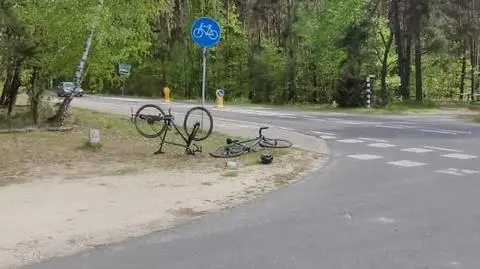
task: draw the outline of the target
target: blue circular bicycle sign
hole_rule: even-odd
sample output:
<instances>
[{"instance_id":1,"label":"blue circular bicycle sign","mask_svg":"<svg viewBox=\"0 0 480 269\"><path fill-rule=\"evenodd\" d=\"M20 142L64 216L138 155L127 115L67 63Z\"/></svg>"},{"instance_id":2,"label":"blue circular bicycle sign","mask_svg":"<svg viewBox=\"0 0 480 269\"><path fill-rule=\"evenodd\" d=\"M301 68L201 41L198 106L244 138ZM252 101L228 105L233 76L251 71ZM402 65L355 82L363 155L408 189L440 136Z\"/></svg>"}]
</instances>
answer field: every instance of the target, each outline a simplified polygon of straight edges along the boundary
<instances>
[{"instance_id":1,"label":"blue circular bicycle sign","mask_svg":"<svg viewBox=\"0 0 480 269\"><path fill-rule=\"evenodd\" d=\"M217 21L209 17L201 17L196 20L192 25L191 34L193 41L202 47L210 47L215 46L219 42L221 35L221 30L220 26Z\"/></svg>"},{"instance_id":2,"label":"blue circular bicycle sign","mask_svg":"<svg viewBox=\"0 0 480 269\"><path fill-rule=\"evenodd\" d=\"M219 97L224 97L224 93L225 94L223 89L218 89L216 92L216 96Z\"/></svg>"}]
</instances>

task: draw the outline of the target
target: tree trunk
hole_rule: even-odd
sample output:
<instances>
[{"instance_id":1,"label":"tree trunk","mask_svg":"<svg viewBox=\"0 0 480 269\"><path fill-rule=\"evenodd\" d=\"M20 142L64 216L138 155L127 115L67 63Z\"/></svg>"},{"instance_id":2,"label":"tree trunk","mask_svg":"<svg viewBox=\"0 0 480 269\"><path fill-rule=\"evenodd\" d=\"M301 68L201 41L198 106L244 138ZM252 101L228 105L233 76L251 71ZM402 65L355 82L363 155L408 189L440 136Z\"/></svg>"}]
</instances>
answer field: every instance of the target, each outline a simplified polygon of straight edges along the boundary
<instances>
[{"instance_id":1,"label":"tree trunk","mask_svg":"<svg viewBox=\"0 0 480 269\"><path fill-rule=\"evenodd\" d=\"M471 80L471 95L472 101L474 95L477 82L476 81L475 71L476 67L476 56L477 58L476 51L476 42L475 37L472 37L471 39L470 52L470 58L471 68L470 72Z\"/></svg>"},{"instance_id":2,"label":"tree trunk","mask_svg":"<svg viewBox=\"0 0 480 269\"><path fill-rule=\"evenodd\" d=\"M400 87L400 91L404 99L410 97L405 93L409 92L409 87L407 70L408 64L408 54L406 55L404 48L404 41L400 18L399 1L392 0L394 1L390 1L391 5L390 10L391 14L390 15L392 21L393 31L395 35L395 41L397 50L398 58L397 66L400 79L401 83Z\"/></svg>"},{"instance_id":3,"label":"tree trunk","mask_svg":"<svg viewBox=\"0 0 480 269\"><path fill-rule=\"evenodd\" d=\"M40 100L40 96L42 91L38 89L40 88L38 84L39 82L39 71L37 67L34 67L33 70L28 91L29 98L30 102L30 111L31 109L33 124L38 125L39 114L38 111Z\"/></svg>"},{"instance_id":4,"label":"tree trunk","mask_svg":"<svg viewBox=\"0 0 480 269\"><path fill-rule=\"evenodd\" d=\"M388 40L384 42L385 48L382 60L381 76L380 80L381 84L381 96L383 106L388 104L388 92L386 78L387 80L388 70L388 57L390 52L394 37L394 34L391 30ZM383 35L382 33L382 39L384 40Z\"/></svg>"},{"instance_id":5,"label":"tree trunk","mask_svg":"<svg viewBox=\"0 0 480 269\"><path fill-rule=\"evenodd\" d=\"M477 42L478 36L475 32L472 36L471 34L470 43L470 60L471 68L470 72L471 80L471 98L472 102L475 99L474 96L478 83L475 70L478 68L478 55ZM469 21L472 25L476 24L478 19L477 8L476 0L471 0L470 3Z\"/></svg>"},{"instance_id":6,"label":"tree trunk","mask_svg":"<svg viewBox=\"0 0 480 269\"><path fill-rule=\"evenodd\" d=\"M2 94L0 98L0 106L5 106L7 105L6 101L10 86L12 82L13 76L13 69L11 65L7 65L7 72L5 82L4 82Z\"/></svg>"},{"instance_id":7,"label":"tree trunk","mask_svg":"<svg viewBox=\"0 0 480 269\"><path fill-rule=\"evenodd\" d=\"M406 48L403 60L404 78L404 86L402 94L402 98L405 100L410 100L411 98L410 94L410 90L411 64L411 53L412 39L411 34L408 33L406 36Z\"/></svg>"},{"instance_id":8,"label":"tree trunk","mask_svg":"<svg viewBox=\"0 0 480 269\"><path fill-rule=\"evenodd\" d=\"M10 116L13 111L13 109L15 106L18 94L19 89L21 85L21 78L20 80L21 74L21 61L16 60L12 80L7 91L6 104L8 106L7 115Z\"/></svg>"},{"instance_id":9,"label":"tree trunk","mask_svg":"<svg viewBox=\"0 0 480 269\"><path fill-rule=\"evenodd\" d=\"M288 33L288 37L287 46L288 54L287 77L288 82L287 93L287 101L291 101L295 102L297 98L296 97L297 93L296 92L296 50L295 46L296 44L295 40L296 40L295 34L293 30L293 26L295 22L295 0L288 0L288 7L287 5L288 13L288 27L287 25Z\"/></svg>"},{"instance_id":10,"label":"tree trunk","mask_svg":"<svg viewBox=\"0 0 480 269\"><path fill-rule=\"evenodd\" d=\"M466 71L467 66L466 47L466 40L463 40L462 45L462 65L461 69L460 86L460 95L459 100L462 101L464 97L465 87L465 82L467 74L467 69Z\"/></svg>"},{"instance_id":11,"label":"tree trunk","mask_svg":"<svg viewBox=\"0 0 480 269\"><path fill-rule=\"evenodd\" d=\"M416 90L416 101L420 102L423 101L422 77L422 56L421 39L421 35L419 30L415 34L415 76L416 86L415 84Z\"/></svg>"},{"instance_id":12,"label":"tree trunk","mask_svg":"<svg viewBox=\"0 0 480 269\"><path fill-rule=\"evenodd\" d=\"M64 99L57 112L55 116L47 120L50 122L54 122L60 125L63 125L68 115L68 110L77 90L81 85L84 68L86 62L89 54L93 39L97 29L98 20L100 16L103 9L104 4L103 0L100 1L98 8L99 8L97 20L93 22L89 35L85 43L84 50L75 73L74 80L74 88Z\"/></svg>"}]
</instances>

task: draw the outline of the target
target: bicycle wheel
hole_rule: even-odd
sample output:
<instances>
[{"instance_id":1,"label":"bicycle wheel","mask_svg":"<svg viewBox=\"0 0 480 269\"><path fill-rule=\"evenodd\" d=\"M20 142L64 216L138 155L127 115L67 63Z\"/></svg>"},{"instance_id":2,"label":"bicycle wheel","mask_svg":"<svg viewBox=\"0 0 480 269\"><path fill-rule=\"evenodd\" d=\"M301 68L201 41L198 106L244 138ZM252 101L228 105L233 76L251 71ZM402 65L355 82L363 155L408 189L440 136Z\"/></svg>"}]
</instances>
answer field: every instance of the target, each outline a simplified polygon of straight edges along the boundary
<instances>
[{"instance_id":1,"label":"bicycle wheel","mask_svg":"<svg viewBox=\"0 0 480 269\"><path fill-rule=\"evenodd\" d=\"M219 34L218 33L217 31L213 30L212 29L209 35L209 37L211 40L215 40L217 39Z\"/></svg>"},{"instance_id":2,"label":"bicycle wheel","mask_svg":"<svg viewBox=\"0 0 480 269\"><path fill-rule=\"evenodd\" d=\"M193 30L193 34L195 38L199 38L203 36L203 30L200 28L196 28Z\"/></svg>"},{"instance_id":3,"label":"bicycle wheel","mask_svg":"<svg viewBox=\"0 0 480 269\"><path fill-rule=\"evenodd\" d=\"M195 123L200 123L200 127L197 131L196 136L191 140L196 141L200 141L204 140L210 136L212 132L213 128L213 118L210 112L206 108L199 106L191 108L187 113L184 120L183 127L187 135L190 136L193 129ZM195 118L193 122L189 126L189 120L190 119Z\"/></svg>"},{"instance_id":4,"label":"bicycle wheel","mask_svg":"<svg viewBox=\"0 0 480 269\"><path fill-rule=\"evenodd\" d=\"M259 144L261 147L270 148L288 148L292 146L292 144L290 141L282 139L273 139L265 138L259 142Z\"/></svg>"},{"instance_id":5,"label":"bicycle wheel","mask_svg":"<svg viewBox=\"0 0 480 269\"><path fill-rule=\"evenodd\" d=\"M246 149L242 146L237 144L233 144L231 145L223 146L218 148L214 151L209 154L213 157L220 158L229 158L238 156L244 153Z\"/></svg>"},{"instance_id":6,"label":"bicycle wheel","mask_svg":"<svg viewBox=\"0 0 480 269\"><path fill-rule=\"evenodd\" d=\"M147 138L155 138L159 136L164 132L166 127L164 117L165 119L165 115L162 109L156 105L152 104L148 104L139 108L136 113L134 119L134 124L138 132L143 136Z\"/></svg>"}]
</instances>

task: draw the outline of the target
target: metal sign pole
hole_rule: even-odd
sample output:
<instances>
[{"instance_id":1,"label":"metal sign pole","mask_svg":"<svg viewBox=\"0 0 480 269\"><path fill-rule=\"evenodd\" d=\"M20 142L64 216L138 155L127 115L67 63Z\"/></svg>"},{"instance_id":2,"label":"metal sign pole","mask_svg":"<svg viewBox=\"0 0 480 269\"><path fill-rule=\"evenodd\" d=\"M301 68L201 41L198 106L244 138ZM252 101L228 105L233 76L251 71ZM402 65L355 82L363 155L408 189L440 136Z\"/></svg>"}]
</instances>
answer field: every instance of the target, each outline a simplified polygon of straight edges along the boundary
<instances>
[{"instance_id":1,"label":"metal sign pole","mask_svg":"<svg viewBox=\"0 0 480 269\"><path fill-rule=\"evenodd\" d=\"M203 47L202 54L203 59L202 68L202 107L205 107L205 97L206 79L206 52L207 48L205 47ZM202 111L201 130L203 130L203 120L204 118L203 111Z\"/></svg>"},{"instance_id":2,"label":"metal sign pole","mask_svg":"<svg viewBox=\"0 0 480 269\"><path fill-rule=\"evenodd\" d=\"M203 51L202 55L203 59L202 69L203 67L202 82L202 106L205 106L205 97L206 79L206 52L207 48L205 47L203 47Z\"/></svg>"},{"instance_id":3,"label":"metal sign pole","mask_svg":"<svg viewBox=\"0 0 480 269\"><path fill-rule=\"evenodd\" d=\"M221 36L221 29L219 23L215 20L209 17L201 17L196 19L192 25L191 34L192 40L202 48L202 107L205 107L206 75L206 66L207 48L215 46L220 40ZM203 121L204 115L202 111L202 113L201 127L203 131Z\"/></svg>"}]
</instances>

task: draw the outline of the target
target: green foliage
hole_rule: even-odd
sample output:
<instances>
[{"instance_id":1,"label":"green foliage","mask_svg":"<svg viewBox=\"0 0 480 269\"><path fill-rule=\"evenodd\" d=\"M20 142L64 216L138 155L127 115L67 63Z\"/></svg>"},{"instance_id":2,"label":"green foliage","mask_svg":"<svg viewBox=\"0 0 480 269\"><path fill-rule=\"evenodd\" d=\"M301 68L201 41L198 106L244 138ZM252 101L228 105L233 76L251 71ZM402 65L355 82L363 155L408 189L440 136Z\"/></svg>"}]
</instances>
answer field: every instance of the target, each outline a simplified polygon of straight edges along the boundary
<instances>
[{"instance_id":1,"label":"green foliage","mask_svg":"<svg viewBox=\"0 0 480 269\"><path fill-rule=\"evenodd\" d=\"M365 55L364 48L369 36L369 32L371 25L370 17L359 22L354 22L346 28L344 37L338 41L338 47L343 48L346 52L347 57L343 63L343 70L337 85L336 100L340 107L357 107L365 105L365 86L364 79L361 74L362 61L364 60Z\"/></svg>"},{"instance_id":2,"label":"green foliage","mask_svg":"<svg viewBox=\"0 0 480 269\"><path fill-rule=\"evenodd\" d=\"M359 107L365 105L364 90L365 88L364 83L364 79L359 74L359 68L358 63L351 60L346 63L343 71L337 84L337 89L335 99L340 107Z\"/></svg>"},{"instance_id":3,"label":"green foliage","mask_svg":"<svg viewBox=\"0 0 480 269\"><path fill-rule=\"evenodd\" d=\"M235 1L231 0L188 1L152 0L106 0L87 64L83 84L84 90L100 93L120 94L122 88L127 95L160 97L164 86L172 88L173 98L197 99L201 93L201 49L191 41L190 34L192 22L200 16L210 16L219 21L222 27L222 35L219 45L208 50L207 79L207 99L213 99L216 88L226 89L226 101L281 104L292 103L330 103L335 99L341 106L364 106L363 79L372 73L378 77L374 83L375 95L394 103L400 99L400 77L396 38L386 55L386 68L382 69L388 39L393 31L392 16L388 1L356 0ZM29 1L0 0L0 77L6 77L5 67L11 65L13 59L23 58L22 68L27 73L23 82L33 100L54 81L70 80L78 62L98 4L97 0ZM399 0L401 26L402 42L406 42L406 36L420 33L423 92L427 99L458 99L461 87L467 92L480 86L472 84L472 70L478 80L480 67L470 59L473 53L471 39L478 39L479 29L472 19L480 13L473 1L433 0L412 1ZM134 66L129 78L118 78L115 68L117 63L128 63ZM415 92L414 43L409 56L411 73L409 91ZM383 70L385 84L379 81ZM464 74L462 70L464 56L466 61ZM387 92L379 92L383 85ZM37 77L32 80L33 69Z\"/></svg>"},{"instance_id":4,"label":"green foliage","mask_svg":"<svg viewBox=\"0 0 480 269\"><path fill-rule=\"evenodd\" d=\"M265 42L259 46L253 54L250 66L252 81L252 100L257 103L262 102L277 102L282 99L283 89L282 90L285 66L286 64L285 57L282 51L277 50L273 44L268 42Z\"/></svg>"}]
</instances>

